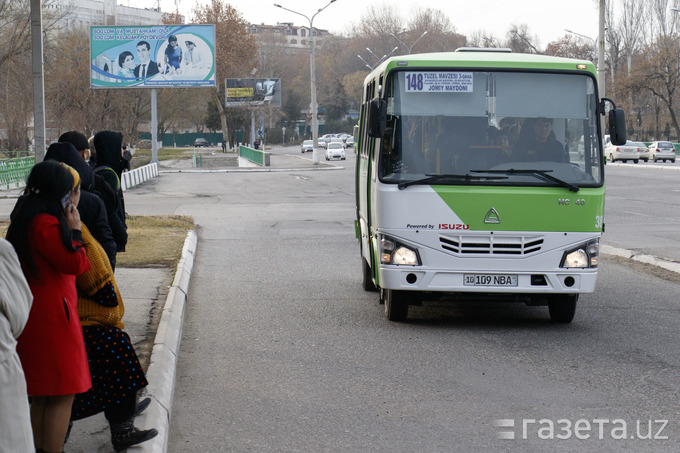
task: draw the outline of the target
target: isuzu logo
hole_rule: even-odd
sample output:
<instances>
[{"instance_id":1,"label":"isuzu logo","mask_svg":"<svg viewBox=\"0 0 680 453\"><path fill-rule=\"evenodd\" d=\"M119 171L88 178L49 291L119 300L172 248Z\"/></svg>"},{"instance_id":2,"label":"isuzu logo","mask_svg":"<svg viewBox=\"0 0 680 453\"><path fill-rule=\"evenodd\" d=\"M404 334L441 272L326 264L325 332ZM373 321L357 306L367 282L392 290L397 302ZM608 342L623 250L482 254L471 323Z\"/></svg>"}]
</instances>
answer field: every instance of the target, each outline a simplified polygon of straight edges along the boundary
<instances>
[{"instance_id":1,"label":"isuzu logo","mask_svg":"<svg viewBox=\"0 0 680 453\"><path fill-rule=\"evenodd\" d=\"M484 223L487 224L500 224L500 217L497 211L492 207L487 213L484 219Z\"/></svg>"}]
</instances>

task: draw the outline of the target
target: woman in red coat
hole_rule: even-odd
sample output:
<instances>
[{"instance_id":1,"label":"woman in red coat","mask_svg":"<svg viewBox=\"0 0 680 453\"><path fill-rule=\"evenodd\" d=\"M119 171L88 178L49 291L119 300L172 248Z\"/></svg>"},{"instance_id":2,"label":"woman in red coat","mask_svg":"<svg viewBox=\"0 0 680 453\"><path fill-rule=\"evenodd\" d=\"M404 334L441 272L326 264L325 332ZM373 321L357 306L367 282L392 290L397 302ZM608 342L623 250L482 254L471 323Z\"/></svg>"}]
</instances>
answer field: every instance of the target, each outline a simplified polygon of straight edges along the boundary
<instances>
[{"instance_id":1,"label":"woman in red coat","mask_svg":"<svg viewBox=\"0 0 680 453\"><path fill-rule=\"evenodd\" d=\"M31 420L35 445L39 452L61 452L68 425L74 395L88 390L92 385L77 307L76 276L88 270L90 266L82 241L79 213L76 208L80 195L79 183L64 166L52 161L44 161L34 166L27 180L27 188L18 201L10 217L11 222L7 232L7 239L15 247L34 298L26 326L18 339L17 348L27 382L27 394L32 396Z\"/></svg>"}]
</instances>

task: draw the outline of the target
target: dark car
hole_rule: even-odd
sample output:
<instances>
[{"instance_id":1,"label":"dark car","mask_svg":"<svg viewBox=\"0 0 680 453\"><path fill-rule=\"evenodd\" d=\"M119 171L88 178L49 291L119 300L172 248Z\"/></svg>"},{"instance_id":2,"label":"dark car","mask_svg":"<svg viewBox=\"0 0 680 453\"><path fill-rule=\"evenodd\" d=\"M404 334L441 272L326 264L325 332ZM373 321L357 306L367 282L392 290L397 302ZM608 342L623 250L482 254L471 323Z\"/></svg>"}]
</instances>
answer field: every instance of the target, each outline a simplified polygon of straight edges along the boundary
<instances>
[{"instance_id":1,"label":"dark car","mask_svg":"<svg viewBox=\"0 0 680 453\"><path fill-rule=\"evenodd\" d=\"M194 141L193 146L196 147L207 147L208 145L206 139L202 138L198 138Z\"/></svg>"}]
</instances>

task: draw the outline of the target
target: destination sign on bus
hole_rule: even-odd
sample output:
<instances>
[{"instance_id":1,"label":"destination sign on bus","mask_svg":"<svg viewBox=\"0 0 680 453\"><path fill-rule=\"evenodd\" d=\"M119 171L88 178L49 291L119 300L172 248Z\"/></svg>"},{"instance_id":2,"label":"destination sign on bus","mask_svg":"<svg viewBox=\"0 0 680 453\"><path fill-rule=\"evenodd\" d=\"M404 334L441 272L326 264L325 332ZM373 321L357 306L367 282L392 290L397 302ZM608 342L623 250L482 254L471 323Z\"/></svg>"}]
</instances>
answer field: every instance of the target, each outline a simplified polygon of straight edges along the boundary
<instances>
[{"instance_id":1,"label":"destination sign on bus","mask_svg":"<svg viewBox=\"0 0 680 453\"><path fill-rule=\"evenodd\" d=\"M473 74L470 72L408 72L406 75L406 92L428 92L459 93L463 92L468 93L473 92Z\"/></svg>"}]
</instances>

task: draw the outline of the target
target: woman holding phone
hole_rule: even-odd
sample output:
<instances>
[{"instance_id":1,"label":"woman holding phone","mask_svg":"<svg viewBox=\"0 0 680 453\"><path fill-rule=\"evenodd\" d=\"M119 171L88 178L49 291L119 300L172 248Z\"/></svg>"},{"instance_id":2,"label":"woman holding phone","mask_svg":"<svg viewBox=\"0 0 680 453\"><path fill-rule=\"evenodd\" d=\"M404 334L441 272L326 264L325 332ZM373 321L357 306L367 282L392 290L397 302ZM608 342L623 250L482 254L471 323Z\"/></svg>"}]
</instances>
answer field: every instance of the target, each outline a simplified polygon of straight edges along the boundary
<instances>
[{"instance_id":1,"label":"woman holding phone","mask_svg":"<svg viewBox=\"0 0 680 453\"><path fill-rule=\"evenodd\" d=\"M61 452L67 430L74 396L88 390L92 385L77 307L76 276L90 269L90 264L82 242L80 216L76 208L80 197L80 184L65 167L55 161L45 161L35 165L28 177L25 192L18 200L11 214L6 238L14 246L34 298L26 326L17 340L17 350L25 373L28 395L32 397L30 412L35 448L40 452Z\"/></svg>"}]
</instances>

